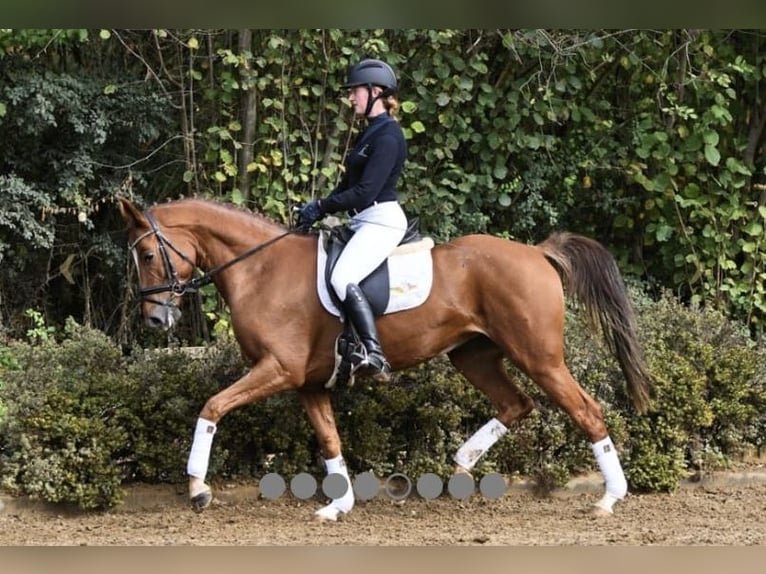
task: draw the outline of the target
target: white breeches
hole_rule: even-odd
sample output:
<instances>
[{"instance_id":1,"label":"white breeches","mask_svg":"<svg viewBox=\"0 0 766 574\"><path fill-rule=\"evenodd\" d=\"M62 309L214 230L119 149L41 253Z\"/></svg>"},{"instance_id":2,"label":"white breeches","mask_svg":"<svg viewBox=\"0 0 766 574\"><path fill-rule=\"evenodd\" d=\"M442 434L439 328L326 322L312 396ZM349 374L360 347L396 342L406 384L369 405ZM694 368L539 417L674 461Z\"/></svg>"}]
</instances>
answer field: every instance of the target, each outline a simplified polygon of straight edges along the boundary
<instances>
[{"instance_id":1,"label":"white breeches","mask_svg":"<svg viewBox=\"0 0 766 574\"><path fill-rule=\"evenodd\" d=\"M391 253L403 238L407 227L407 218L398 202L392 201L373 205L351 218L349 226L355 233L342 252L332 273L331 284L341 301L345 301L347 284L358 284L377 268Z\"/></svg>"}]
</instances>

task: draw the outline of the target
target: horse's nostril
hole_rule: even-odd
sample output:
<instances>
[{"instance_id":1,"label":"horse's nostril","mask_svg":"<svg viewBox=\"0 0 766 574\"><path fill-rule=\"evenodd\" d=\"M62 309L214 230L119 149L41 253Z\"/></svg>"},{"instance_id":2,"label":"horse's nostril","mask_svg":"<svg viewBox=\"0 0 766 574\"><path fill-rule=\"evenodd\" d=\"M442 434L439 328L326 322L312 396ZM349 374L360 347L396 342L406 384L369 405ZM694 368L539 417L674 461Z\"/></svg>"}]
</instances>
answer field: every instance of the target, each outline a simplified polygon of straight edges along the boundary
<instances>
[{"instance_id":1,"label":"horse's nostril","mask_svg":"<svg viewBox=\"0 0 766 574\"><path fill-rule=\"evenodd\" d=\"M163 324L162 320L158 318L153 316L149 316L148 318L147 316L146 322L149 327L158 329L163 327Z\"/></svg>"}]
</instances>

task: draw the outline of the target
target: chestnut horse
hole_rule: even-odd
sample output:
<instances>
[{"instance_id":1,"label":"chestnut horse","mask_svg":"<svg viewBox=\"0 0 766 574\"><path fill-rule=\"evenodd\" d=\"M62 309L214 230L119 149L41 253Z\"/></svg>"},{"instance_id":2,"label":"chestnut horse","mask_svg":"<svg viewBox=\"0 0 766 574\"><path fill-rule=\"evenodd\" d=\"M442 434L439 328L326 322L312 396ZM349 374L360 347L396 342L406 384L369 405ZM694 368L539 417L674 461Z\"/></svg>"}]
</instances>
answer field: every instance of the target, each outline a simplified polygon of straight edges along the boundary
<instances>
[{"instance_id":1,"label":"chestnut horse","mask_svg":"<svg viewBox=\"0 0 766 574\"><path fill-rule=\"evenodd\" d=\"M455 455L456 471L467 472L507 428L530 413L534 404L504 369L506 357L541 388L552 401L567 413L590 441L598 467L605 478L605 493L594 506L596 513L611 514L613 505L627 494L627 483L600 406L574 379L564 362L565 291L581 303L594 329L600 329L626 377L628 394L639 412L647 410L651 384L636 335L634 313L614 258L595 240L569 233L556 233L534 246L486 235L463 236L433 248L433 282L430 294L423 305L378 318L380 340L394 371L407 369L445 352L459 373L489 397L498 414L465 442ZM230 309L233 329L244 356L253 363L249 373L207 400L197 422L187 468L191 506L198 512L211 503L213 493L205 481L213 436L222 417L234 409L289 389L296 392L316 433L328 474L340 473L348 480L329 392L324 386L335 369L335 343L343 325L322 307L317 292L317 235L296 232L264 217L221 203L197 199L175 200L143 211L128 200L120 197L120 211L128 227L130 248L137 266L143 313L148 326L169 329L179 320L182 295L206 282L213 282ZM349 482L345 494L316 511L316 518L334 520L354 506L354 494Z\"/></svg>"}]
</instances>

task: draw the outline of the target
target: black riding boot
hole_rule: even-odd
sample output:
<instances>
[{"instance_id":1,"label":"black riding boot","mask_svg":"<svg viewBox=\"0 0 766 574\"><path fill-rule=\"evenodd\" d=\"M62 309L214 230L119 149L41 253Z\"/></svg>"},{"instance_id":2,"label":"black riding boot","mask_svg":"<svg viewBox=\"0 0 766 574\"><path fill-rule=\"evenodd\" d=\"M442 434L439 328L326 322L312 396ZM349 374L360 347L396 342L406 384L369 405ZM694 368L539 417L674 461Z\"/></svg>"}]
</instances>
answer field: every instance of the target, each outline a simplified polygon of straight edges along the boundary
<instances>
[{"instance_id":1,"label":"black riding boot","mask_svg":"<svg viewBox=\"0 0 766 574\"><path fill-rule=\"evenodd\" d=\"M354 283L347 286L346 298L344 302L344 309L348 318L354 326L366 350L366 357L362 358L361 365L371 371L373 379L379 382L387 382L391 380L391 368L382 350L379 340L374 315L371 307L360 287Z\"/></svg>"}]
</instances>

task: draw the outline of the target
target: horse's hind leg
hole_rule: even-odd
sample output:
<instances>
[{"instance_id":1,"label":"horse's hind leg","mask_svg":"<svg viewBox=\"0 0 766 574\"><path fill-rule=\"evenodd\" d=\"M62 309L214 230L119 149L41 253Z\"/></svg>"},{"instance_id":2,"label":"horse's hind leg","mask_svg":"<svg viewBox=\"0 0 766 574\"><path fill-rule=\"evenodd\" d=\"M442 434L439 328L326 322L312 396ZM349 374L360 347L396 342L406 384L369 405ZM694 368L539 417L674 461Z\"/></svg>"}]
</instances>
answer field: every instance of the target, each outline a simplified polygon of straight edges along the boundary
<instances>
[{"instance_id":1,"label":"horse's hind leg","mask_svg":"<svg viewBox=\"0 0 766 574\"><path fill-rule=\"evenodd\" d=\"M507 432L509 426L529 414L534 407L533 402L515 383L508 374L503 362L504 356L501 350L491 341L485 337L477 337L447 354L453 365L472 384L487 395L497 410L497 416L488 422L465 442L458 450L454 458L459 470L469 471L489 448Z\"/></svg>"},{"instance_id":2,"label":"horse's hind leg","mask_svg":"<svg viewBox=\"0 0 766 574\"><path fill-rule=\"evenodd\" d=\"M605 495L595 504L596 510L611 514L613 505L627 495L627 482L616 449L609 436L604 420L602 408L574 379L562 359L558 361L550 361L549 365L540 366L524 369L528 374L561 409L565 411L590 440L593 453L600 470L605 480Z\"/></svg>"},{"instance_id":3,"label":"horse's hind leg","mask_svg":"<svg viewBox=\"0 0 766 574\"><path fill-rule=\"evenodd\" d=\"M615 448L608 434L601 407L574 379L563 361L558 352L548 354L528 352L522 355L517 351L511 358L562 410L568 414L589 439L598 465L606 481L606 492L596 505L596 509L611 514L613 505L627 494L627 483ZM480 429L461 446L455 458L459 466L469 470L488 449L494 443L507 432L507 426L527 415L533 409L533 402L511 379L503 364L504 356L500 348L487 338L482 337L473 340L449 353L449 357L457 369L475 386L488 395L498 412L497 418L490 421ZM541 366L531 358L538 360L544 356L549 357L545 364ZM536 348L545 348L542 344Z\"/></svg>"},{"instance_id":4,"label":"horse's hind leg","mask_svg":"<svg viewBox=\"0 0 766 574\"><path fill-rule=\"evenodd\" d=\"M341 515L351 511L355 501L351 482L346 465L341 453L341 443L335 420L329 393L324 390L317 390L299 389L298 396L316 433L327 474L339 474L345 478L348 487L344 494L338 498L333 499L329 504L316 511L315 516L320 521L328 520L335 521Z\"/></svg>"}]
</instances>

